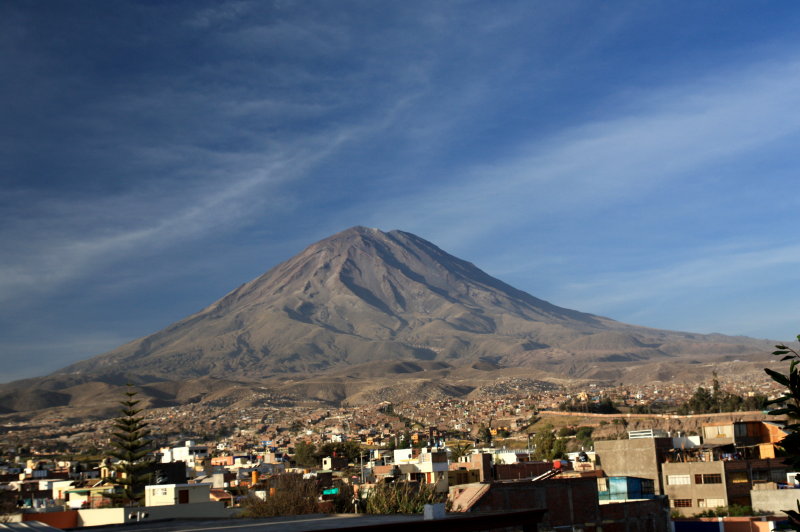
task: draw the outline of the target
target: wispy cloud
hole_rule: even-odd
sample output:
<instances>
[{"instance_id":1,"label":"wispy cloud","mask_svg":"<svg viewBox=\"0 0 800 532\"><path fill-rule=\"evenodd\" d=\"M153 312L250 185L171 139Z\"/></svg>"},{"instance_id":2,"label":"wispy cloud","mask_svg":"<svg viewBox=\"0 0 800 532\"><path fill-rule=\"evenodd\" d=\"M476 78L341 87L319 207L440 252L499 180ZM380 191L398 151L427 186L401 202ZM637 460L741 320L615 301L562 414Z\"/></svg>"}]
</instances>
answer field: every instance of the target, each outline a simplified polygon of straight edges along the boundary
<instances>
[{"instance_id":1,"label":"wispy cloud","mask_svg":"<svg viewBox=\"0 0 800 532\"><path fill-rule=\"evenodd\" d=\"M379 210L399 213L393 222L397 226L408 220L414 226L443 226L463 213L456 230L464 239L500 232L506 227L530 225L543 217L567 213L572 216L587 216L599 207L605 209L620 203L647 198L666 183L704 178L713 164L732 161L800 132L800 116L787 111L800 106L800 73L797 60L792 57L782 62L771 60L763 64L719 72L712 76L634 97L620 114L563 130L547 139L526 143L524 138L517 143L516 155L450 171L451 175L431 176L444 185L433 185L420 192L389 200Z\"/></svg>"},{"instance_id":2,"label":"wispy cloud","mask_svg":"<svg viewBox=\"0 0 800 532\"><path fill-rule=\"evenodd\" d=\"M69 199L41 197L29 198L29 217L17 220L0 235L9 252L0 259L0 301L9 301L26 292L51 290L62 283L82 277L132 255L158 252L181 240L207 237L210 233L231 230L262 209L280 209L281 199L278 186L300 175L314 162L314 155L307 153L286 154L285 159L263 161L260 170L238 173L233 167L227 181L197 179L181 190L171 190L164 197L151 190L101 198Z\"/></svg>"},{"instance_id":3,"label":"wispy cloud","mask_svg":"<svg viewBox=\"0 0 800 532\"><path fill-rule=\"evenodd\" d=\"M792 142L800 132L800 70L794 41L760 47L741 44L744 55L705 53L703 69L686 60L689 48L707 44L687 32L665 50L662 15L681 17L668 8L547 5L518 2L495 4L349 3L343 4L233 1L180 7L122 2L116 9L0 7L1 68L15 74L0 81L0 92L9 102L0 125L0 301L7 309L35 299L43 307L60 291L92 287L96 277L113 284L110 273L123 266L144 285L155 276L146 259L157 257L178 270L187 259L177 247L224 241L241 262L265 260L264 269L283 257L262 254L263 246L290 249L354 224L411 230L503 277L522 281L540 271L569 270L569 274L542 276L555 303L625 311L659 295L656 284L687 292L791 268L798 252L785 235L760 231L731 214L730 206L745 195L731 187L728 208L717 205L715 193L747 180L746 170L778 152L784 173L798 166ZM736 228L693 240L694 227L725 214ZM650 232L676 237L663 252L648 242ZM671 65L643 66L646 53L673 60ZM203 262L202 251L191 251L191 261ZM597 259L604 267L574 267Z\"/></svg>"},{"instance_id":4,"label":"wispy cloud","mask_svg":"<svg viewBox=\"0 0 800 532\"><path fill-rule=\"evenodd\" d=\"M762 276L762 282L770 282L766 272L794 268L800 264L800 245L789 245L774 247L753 245L734 250L725 248L707 249L703 256L685 261L677 261L660 268L599 275L587 282L564 284L559 291L564 300L570 304L579 304L591 308L612 308L633 303L643 306L664 297L678 297L682 294L695 294L724 287L733 291L737 290L737 279ZM749 279L748 290L759 283L756 279ZM663 287L670 287L667 292Z\"/></svg>"}]
</instances>

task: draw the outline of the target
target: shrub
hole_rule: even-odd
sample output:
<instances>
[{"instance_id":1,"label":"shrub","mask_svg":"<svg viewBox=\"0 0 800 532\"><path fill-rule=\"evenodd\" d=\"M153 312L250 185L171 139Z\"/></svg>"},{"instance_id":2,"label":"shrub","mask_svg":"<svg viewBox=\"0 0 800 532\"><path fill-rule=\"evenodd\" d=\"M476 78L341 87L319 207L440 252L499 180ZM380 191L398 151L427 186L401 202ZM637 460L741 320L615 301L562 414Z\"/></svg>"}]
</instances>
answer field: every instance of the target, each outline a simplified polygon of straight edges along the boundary
<instances>
[{"instance_id":1,"label":"shrub","mask_svg":"<svg viewBox=\"0 0 800 532\"><path fill-rule=\"evenodd\" d=\"M317 494L317 484L315 480L305 480L298 474L283 474L269 479L266 487L267 495L264 501L252 494L245 500L244 505L243 517L267 517L318 513ZM270 496L271 488L275 490Z\"/></svg>"},{"instance_id":2,"label":"shrub","mask_svg":"<svg viewBox=\"0 0 800 532\"><path fill-rule=\"evenodd\" d=\"M576 435L576 429L572 427L563 427L558 430L558 434L557 435L562 438Z\"/></svg>"},{"instance_id":3,"label":"shrub","mask_svg":"<svg viewBox=\"0 0 800 532\"><path fill-rule=\"evenodd\" d=\"M756 515L751 507L734 504L727 507L720 507L713 509L709 509L694 515L694 517L739 517Z\"/></svg>"},{"instance_id":4,"label":"shrub","mask_svg":"<svg viewBox=\"0 0 800 532\"><path fill-rule=\"evenodd\" d=\"M367 514L416 514L423 513L425 504L430 504L446 502L447 495L436 493L433 485L402 482L376 484L367 496L365 509Z\"/></svg>"}]
</instances>

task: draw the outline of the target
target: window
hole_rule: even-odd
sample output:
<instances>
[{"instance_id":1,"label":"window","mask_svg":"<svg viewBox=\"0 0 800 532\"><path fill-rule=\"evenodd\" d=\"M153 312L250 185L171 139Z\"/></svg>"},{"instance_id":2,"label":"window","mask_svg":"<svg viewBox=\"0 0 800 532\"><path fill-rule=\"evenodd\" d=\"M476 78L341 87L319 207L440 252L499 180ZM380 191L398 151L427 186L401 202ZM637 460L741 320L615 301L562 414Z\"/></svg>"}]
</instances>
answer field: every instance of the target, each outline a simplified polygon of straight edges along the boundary
<instances>
[{"instance_id":1,"label":"window","mask_svg":"<svg viewBox=\"0 0 800 532\"><path fill-rule=\"evenodd\" d=\"M668 475L667 480L667 485L687 485L691 484L690 475Z\"/></svg>"},{"instance_id":2,"label":"window","mask_svg":"<svg viewBox=\"0 0 800 532\"><path fill-rule=\"evenodd\" d=\"M671 506L675 508L688 507L692 507L692 499L674 499L669 502L671 502Z\"/></svg>"},{"instance_id":3,"label":"window","mask_svg":"<svg viewBox=\"0 0 800 532\"><path fill-rule=\"evenodd\" d=\"M695 482L698 484L722 484L722 479L721 474L703 474L701 475L695 475Z\"/></svg>"},{"instance_id":4,"label":"window","mask_svg":"<svg viewBox=\"0 0 800 532\"><path fill-rule=\"evenodd\" d=\"M786 471L782 469L772 469L770 471L771 481L774 482L781 483L786 482Z\"/></svg>"},{"instance_id":5,"label":"window","mask_svg":"<svg viewBox=\"0 0 800 532\"><path fill-rule=\"evenodd\" d=\"M749 481L746 471L733 471L728 473L728 478L730 479L731 483L735 484L748 483Z\"/></svg>"},{"instance_id":6,"label":"window","mask_svg":"<svg viewBox=\"0 0 800 532\"><path fill-rule=\"evenodd\" d=\"M725 503L724 499L698 499L698 506L702 508L713 508L724 507Z\"/></svg>"},{"instance_id":7,"label":"window","mask_svg":"<svg viewBox=\"0 0 800 532\"><path fill-rule=\"evenodd\" d=\"M653 494L655 493L654 486L654 481L652 480L643 479L642 482L642 494L645 495L649 494Z\"/></svg>"},{"instance_id":8,"label":"window","mask_svg":"<svg viewBox=\"0 0 800 532\"><path fill-rule=\"evenodd\" d=\"M753 469L752 472L752 477L753 483L761 483L768 482L770 478L769 471L764 469Z\"/></svg>"},{"instance_id":9,"label":"window","mask_svg":"<svg viewBox=\"0 0 800 532\"><path fill-rule=\"evenodd\" d=\"M598 491L602 492L606 492L609 491L608 484L608 479L606 478L598 478L597 481L598 487Z\"/></svg>"}]
</instances>

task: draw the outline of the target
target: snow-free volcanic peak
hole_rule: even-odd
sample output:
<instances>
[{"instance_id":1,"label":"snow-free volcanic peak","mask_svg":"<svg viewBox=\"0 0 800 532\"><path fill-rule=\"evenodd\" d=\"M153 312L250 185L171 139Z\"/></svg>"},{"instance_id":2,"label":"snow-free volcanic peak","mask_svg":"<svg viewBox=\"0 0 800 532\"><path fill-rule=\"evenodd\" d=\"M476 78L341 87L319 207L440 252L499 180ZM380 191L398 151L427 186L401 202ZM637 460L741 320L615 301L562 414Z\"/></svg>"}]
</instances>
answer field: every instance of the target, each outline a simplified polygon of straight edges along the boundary
<instances>
[{"instance_id":1,"label":"snow-free volcanic peak","mask_svg":"<svg viewBox=\"0 0 800 532\"><path fill-rule=\"evenodd\" d=\"M469 377L515 367L543 378L586 378L624 380L629 372L645 365L668 363L678 369L680 360L708 356L737 356L766 351L759 341L715 335L707 336L643 328L557 306L516 289L413 234L397 230L387 232L356 226L317 242L195 314L160 331L83 362L71 365L39 382L58 395L55 402L71 401L63 389L85 382L119 383L130 378L144 384L208 378L253 382L274 379L281 375L301 383L348 377L348 386L330 394L333 401L359 394L358 379L368 379L371 387L382 378L395 379L400 375L424 375L442 385L450 378L465 384L460 389L469 389ZM0 396L0 407L12 408ZM16 389L13 382L4 389Z\"/></svg>"}]
</instances>

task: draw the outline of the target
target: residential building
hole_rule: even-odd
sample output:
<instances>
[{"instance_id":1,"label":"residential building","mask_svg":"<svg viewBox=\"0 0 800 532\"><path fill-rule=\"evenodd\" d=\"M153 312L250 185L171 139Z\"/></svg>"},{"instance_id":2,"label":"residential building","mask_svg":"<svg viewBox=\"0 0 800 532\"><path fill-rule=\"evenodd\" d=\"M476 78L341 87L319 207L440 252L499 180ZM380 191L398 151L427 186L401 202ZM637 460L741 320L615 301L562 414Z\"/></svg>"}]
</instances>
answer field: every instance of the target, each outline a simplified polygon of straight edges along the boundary
<instances>
[{"instance_id":1,"label":"residential building","mask_svg":"<svg viewBox=\"0 0 800 532\"><path fill-rule=\"evenodd\" d=\"M494 512L534 508L547 508L539 527L540 531L565 530L581 530L610 532L636 530L645 530L655 532L669 532L669 511L664 498L653 496L649 500L600 501L597 479L589 477L578 477L556 478L534 482L523 480L470 484L455 486L450 489L453 512Z\"/></svg>"},{"instance_id":2,"label":"residential building","mask_svg":"<svg viewBox=\"0 0 800 532\"><path fill-rule=\"evenodd\" d=\"M670 500L670 505L684 515L693 515L709 509L733 505L752 506L751 491L755 485L771 482L779 482L786 478L786 467L781 460L767 459L716 460L707 461L690 461L666 463L662 465L665 484L665 490Z\"/></svg>"},{"instance_id":3,"label":"residential building","mask_svg":"<svg viewBox=\"0 0 800 532\"><path fill-rule=\"evenodd\" d=\"M186 467L191 471L202 465L205 460L209 457L208 447L204 445L197 445L193 440L187 440L184 446L171 448L167 447L161 449L162 458L161 459L162 463L168 463L182 461L186 463Z\"/></svg>"},{"instance_id":4,"label":"residential building","mask_svg":"<svg viewBox=\"0 0 800 532\"><path fill-rule=\"evenodd\" d=\"M652 479L640 478L623 476L625 477L597 477L598 495L600 501L622 501L631 500L652 499L656 497L654 491L654 483Z\"/></svg>"},{"instance_id":5,"label":"residential building","mask_svg":"<svg viewBox=\"0 0 800 532\"><path fill-rule=\"evenodd\" d=\"M200 484L185 484L153 485L147 486L145 492L145 506L164 506L180 504L186 504L207 503L210 499L210 491L212 487L212 483L204 483Z\"/></svg>"},{"instance_id":6,"label":"residential building","mask_svg":"<svg viewBox=\"0 0 800 532\"><path fill-rule=\"evenodd\" d=\"M800 489L794 488L786 488L787 484L773 483L755 484L750 493L751 495L752 507L754 511L783 515L784 510L791 509L795 509L800 502Z\"/></svg>"},{"instance_id":7,"label":"residential building","mask_svg":"<svg viewBox=\"0 0 800 532\"><path fill-rule=\"evenodd\" d=\"M608 476L629 476L652 479L656 495L665 493L661 480L661 465L667 458L673 446L672 438L666 437L639 437L639 438L620 440L599 440L594 442L594 449L598 460L598 464Z\"/></svg>"},{"instance_id":8,"label":"residential building","mask_svg":"<svg viewBox=\"0 0 800 532\"><path fill-rule=\"evenodd\" d=\"M390 465L375 466L373 472L377 479L391 477L398 480L414 481L434 485L436 490L440 492L448 492L448 475L449 465L446 451L409 448L411 449L398 449L394 451L394 463Z\"/></svg>"},{"instance_id":9,"label":"residential building","mask_svg":"<svg viewBox=\"0 0 800 532\"><path fill-rule=\"evenodd\" d=\"M345 457L330 456L322 458L322 468L325 470L341 470L347 468L349 463L348 459Z\"/></svg>"}]
</instances>

